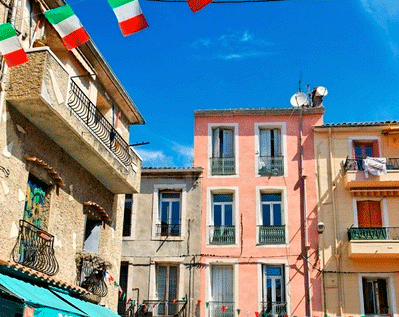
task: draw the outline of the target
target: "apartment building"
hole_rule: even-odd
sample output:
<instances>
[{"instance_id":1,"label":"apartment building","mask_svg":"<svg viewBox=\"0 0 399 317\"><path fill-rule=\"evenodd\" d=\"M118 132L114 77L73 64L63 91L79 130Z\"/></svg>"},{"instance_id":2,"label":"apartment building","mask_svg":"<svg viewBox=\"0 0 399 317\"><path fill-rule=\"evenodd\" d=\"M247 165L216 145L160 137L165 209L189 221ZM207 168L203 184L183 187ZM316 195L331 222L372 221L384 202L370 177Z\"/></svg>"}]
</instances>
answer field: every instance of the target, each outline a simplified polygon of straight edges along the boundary
<instances>
[{"instance_id":1,"label":"apartment building","mask_svg":"<svg viewBox=\"0 0 399 317\"><path fill-rule=\"evenodd\" d=\"M200 268L197 264L199 260L201 233L201 220L202 168L194 167L187 168L143 168L141 175L141 188L140 193L127 196L125 208L121 274L120 284L126 295L119 303L119 314L129 316L136 314L148 316L195 316L197 309L196 303L199 298L199 284Z\"/></svg>"},{"instance_id":2,"label":"apartment building","mask_svg":"<svg viewBox=\"0 0 399 317\"><path fill-rule=\"evenodd\" d=\"M0 6L1 21L13 23L28 57L28 62L9 69L1 62L2 81L0 96L0 207L0 316L115 316L119 291L117 285L109 280L119 280L125 194L139 193L140 183L141 159L129 144L129 125L145 123L143 117L94 44L90 41L68 52L54 27L44 18L43 11L58 7L65 1L46 0L36 1L24 0L3 2ZM37 38L45 41L32 41L34 32Z\"/></svg>"},{"instance_id":3,"label":"apartment building","mask_svg":"<svg viewBox=\"0 0 399 317\"><path fill-rule=\"evenodd\" d=\"M319 205L319 220L324 223L325 230L320 236L320 244L323 287L324 316L398 316L399 256L399 221L398 217L399 189L399 124L395 122L366 122L360 123L326 124L315 127L315 154L317 169Z\"/></svg>"},{"instance_id":4,"label":"apartment building","mask_svg":"<svg viewBox=\"0 0 399 317\"><path fill-rule=\"evenodd\" d=\"M300 108L201 110L195 111L194 154L194 166L204 166L202 186L201 263L201 290L199 306L201 316L216 317L284 315L297 316L316 316L322 312L319 267L317 227L317 198L314 157L313 127L323 123L324 107Z\"/></svg>"}]
</instances>

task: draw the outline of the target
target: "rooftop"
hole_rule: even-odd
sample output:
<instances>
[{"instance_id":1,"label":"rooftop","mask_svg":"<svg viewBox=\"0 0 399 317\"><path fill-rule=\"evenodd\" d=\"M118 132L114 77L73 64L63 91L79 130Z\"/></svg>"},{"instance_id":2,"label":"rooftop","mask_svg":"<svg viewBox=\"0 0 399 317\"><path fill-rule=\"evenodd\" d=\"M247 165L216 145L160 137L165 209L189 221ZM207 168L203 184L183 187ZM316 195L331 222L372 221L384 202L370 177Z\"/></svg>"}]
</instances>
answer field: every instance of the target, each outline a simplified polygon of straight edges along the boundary
<instances>
[{"instance_id":1,"label":"rooftop","mask_svg":"<svg viewBox=\"0 0 399 317\"><path fill-rule=\"evenodd\" d=\"M336 123L332 123L324 124L320 126L315 127L318 128L326 128L345 127L363 127L376 126L399 125L399 121L393 120L394 121L390 121L370 122L350 122Z\"/></svg>"},{"instance_id":2,"label":"rooftop","mask_svg":"<svg viewBox=\"0 0 399 317\"><path fill-rule=\"evenodd\" d=\"M248 108L226 109L213 109L195 110L194 113L195 116L240 116L244 115L248 116L255 115L269 115L267 116L274 115L299 115L301 108L296 108L290 107L292 108ZM304 114L324 114L326 108L322 107L315 108L302 108Z\"/></svg>"},{"instance_id":3,"label":"rooftop","mask_svg":"<svg viewBox=\"0 0 399 317\"><path fill-rule=\"evenodd\" d=\"M166 175L170 177L175 176L194 175L198 176L203 173L203 168L201 167L143 167L141 173L142 177L153 176L158 178L161 174Z\"/></svg>"}]
</instances>

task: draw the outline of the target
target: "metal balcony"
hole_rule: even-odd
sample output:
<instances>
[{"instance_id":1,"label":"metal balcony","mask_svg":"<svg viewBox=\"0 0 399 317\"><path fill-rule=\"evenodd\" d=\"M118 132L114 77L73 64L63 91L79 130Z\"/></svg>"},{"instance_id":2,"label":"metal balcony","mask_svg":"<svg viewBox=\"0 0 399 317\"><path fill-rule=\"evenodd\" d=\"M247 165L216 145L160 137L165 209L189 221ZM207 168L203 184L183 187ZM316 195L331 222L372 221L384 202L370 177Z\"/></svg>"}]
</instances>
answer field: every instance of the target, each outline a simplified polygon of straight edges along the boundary
<instances>
[{"instance_id":1,"label":"metal balcony","mask_svg":"<svg viewBox=\"0 0 399 317\"><path fill-rule=\"evenodd\" d=\"M187 317L187 301L183 300L144 300L141 304L135 305L131 305L126 311L125 317L147 317L151 316L174 317Z\"/></svg>"},{"instance_id":2,"label":"metal balcony","mask_svg":"<svg viewBox=\"0 0 399 317\"><path fill-rule=\"evenodd\" d=\"M209 226L209 242L210 244L221 245L226 245L235 244L235 226Z\"/></svg>"},{"instance_id":3,"label":"metal balcony","mask_svg":"<svg viewBox=\"0 0 399 317\"><path fill-rule=\"evenodd\" d=\"M210 317L234 317L235 315L234 306L234 302L209 301L209 307Z\"/></svg>"},{"instance_id":4,"label":"metal balcony","mask_svg":"<svg viewBox=\"0 0 399 317\"><path fill-rule=\"evenodd\" d=\"M285 225L280 225L282 226L258 226L259 232L259 244L285 244Z\"/></svg>"},{"instance_id":5,"label":"metal balcony","mask_svg":"<svg viewBox=\"0 0 399 317\"><path fill-rule=\"evenodd\" d=\"M343 172L344 174L348 171L364 171L363 160L363 158L353 158L355 159L346 158L345 162L342 164ZM392 170L399 170L399 158L386 158L386 165L387 171Z\"/></svg>"},{"instance_id":6,"label":"metal balcony","mask_svg":"<svg viewBox=\"0 0 399 317\"><path fill-rule=\"evenodd\" d=\"M157 224L156 227L156 235L159 236L180 236L181 234L181 225L179 224L169 224L164 223L160 224Z\"/></svg>"},{"instance_id":7,"label":"metal balcony","mask_svg":"<svg viewBox=\"0 0 399 317\"><path fill-rule=\"evenodd\" d=\"M263 176L280 176L284 175L284 157L282 156L259 156L258 159L258 173Z\"/></svg>"},{"instance_id":8,"label":"metal balcony","mask_svg":"<svg viewBox=\"0 0 399 317\"><path fill-rule=\"evenodd\" d=\"M287 313L287 303L285 302L261 302L261 312L260 317L275 316L283 317L288 314Z\"/></svg>"},{"instance_id":9,"label":"metal balcony","mask_svg":"<svg viewBox=\"0 0 399 317\"><path fill-rule=\"evenodd\" d=\"M47 232L35 226L24 220L20 220L19 225L19 232L17 241L12 251L12 257L15 262L51 276L52 276L58 273L59 267L57 260L54 253L54 236Z\"/></svg>"},{"instance_id":10,"label":"metal balcony","mask_svg":"<svg viewBox=\"0 0 399 317\"><path fill-rule=\"evenodd\" d=\"M212 157L211 160L211 174L214 175L234 175L236 174L235 167L235 157Z\"/></svg>"}]
</instances>

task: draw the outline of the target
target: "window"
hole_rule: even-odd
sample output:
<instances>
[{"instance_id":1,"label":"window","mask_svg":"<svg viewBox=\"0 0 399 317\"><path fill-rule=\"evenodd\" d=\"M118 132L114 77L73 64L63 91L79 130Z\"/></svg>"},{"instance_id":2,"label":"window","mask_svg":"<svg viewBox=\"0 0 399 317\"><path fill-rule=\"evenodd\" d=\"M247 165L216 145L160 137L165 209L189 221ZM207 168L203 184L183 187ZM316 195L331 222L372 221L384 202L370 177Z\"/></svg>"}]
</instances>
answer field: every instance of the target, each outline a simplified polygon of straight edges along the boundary
<instances>
[{"instance_id":1,"label":"window","mask_svg":"<svg viewBox=\"0 0 399 317\"><path fill-rule=\"evenodd\" d=\"M259 147L258 168L259 174L263 175L272 176L278 176L284 174L284 157L282 156L281 135L281 129L259 129Z\"/></svg>"},{"instance_id":2,"label":"window","mask_svg":"<svg viewBox=\"0 0 399 317\"><path fill-rule=\"evenodd\" d=\"M389 312L388 300L387 281L386 279L376 278L362 278L363 295L364 311L365 315L371 315L388 314Z\"/></svg>"},{"instance_id":3,"label":"window","mask_svg":"<svg viewBox=\"0 0 399 317\"><path fill-rule=\"evenodd\" d=\"M235 175L235 164L234 141L234 130L227 128L216 128L212 130L212 150L211 167L211 171L212 175Z\"/></svg>"},{"instance_id":4,"label":"window","mask_svg":"<svg viewBox=\"0 0 399 317\"><path fill-rule=\"evenodd\" d=\"M264 315L268 314L274 315L283 316L287 314L287 307L285 299L285 293L284 270L284 266L279 266L263 265L262 272L263 277L262 281L263 285L262 290L262 312Z\"/></svg>"},{"instance_id":5,"label":"window","mask_svg":"<svg viewBox=\"0 0 399 317\"><path fill-rule=\"evenodd\" d=\"M122 262L121 265L120 270L120 274L119 285L123 292L124 292L125 295L127 291L128 271L128 262ZM123 296L119 296L118 305L118 314L125 317L127 306L126 298Z\"/></svg>"},{"instance_id":6,"label":"window","mask_svg":"<svg viewBox=\"0 0 399 317\"><path fill-rule=\"evenodd\" d=\"M368 157L379 157L379 153L378 142L377 140L372 141L360 140L356 140L354 141L353 142L353 152L352 154L356 162L358 171L359 170L363 170L363 159L367 158Z\"/></svg>"},{"instance_id":7,"label":"window","mask_svg":"<svg viewBox=\"0 0 399 317\"><path fill-rule=\"evenodd\" d=\"M159 208L159 216L157 228L157 234L163 236L180 236L181 232L181 192L165 191L167 192L160 192L159 199L160 199Z\"/></svg>"},{"instance_id":8,"label":"window","mask_svg":"<svg viewBox=\"0 0 399 317\"><path fill-rule=\"evenodd\" d=\"M127 194L125 197L124 215L123 228L123 236L131 236L131 230L132 222L131 224L132 218L132 194Z\"/></svg>"},{"instance_id":9,"label":"window","mask_svg":"<svg viewBox=\"0 0 399 317\"><path fill-rule=\"evenodd\" d=\"M283 224L282 214L282 210L281 193L261 193L261 208L260 212L261 224L259 228L259 244L285 244L285 227Z\"/></svg>"},{"instance_id":10,"label":"window","mask_svg":"<svg viewBox=\"0 0 399 317\"><path fill-rule=\"evenodd\" d=\"M26 197L23 220L28 222L39 228L44 229L47 227L48 219L48 212L46 204L48 198L47 195L49 188L49 186L31 174L29 174L27 188Z\"/></svg>"},{"instance_id":11,"label":"window","mask_svg":"<svg viewBox=\"0 0 399 317\"><path fill-rule=\"evenodd\" d=\"M233 269L233 265L212 265L211 268L211 300L209 300L211 317L235 317L234 306L234 296Z\"/></svg>"},{"instance_id":12,"label":"window","mask_svg":"<svg viewBox=\"0 0 399 317\"><path fill-rule=\"evenodd\" d=\"M98 253L100 234L102 222L101 220L91 218L89 215L86 220L85 232L84 236L83 249L86 251Z\"/></svg>"},{"instance_id":13,"label":"window","mask_svg":"<svg viewBox=\"0 0 399 317\"><path fill-rule=\"evenodd\" d=\"M362 201L357 201L358 226L361 228L381 228L382 226L381 204L380 201L366 200Z\"/></svg>"},{"instance_id":14,"label":"window","mask_svg":"<svg viewBox=\"0 0 399 317\"><path fill-rule=\"evenodd\" d=\"M177 298L178 300L178 291L179 269L177 265L158 265L156 274L157 288L157 299L161 302L157 307L157 315L173 315L177 313L178 307Z\"/></svg>"},{"instance_id":15,"label":"window","mask_svg":"<svg viewBox=\"0 0 399 317\"><path fill-rule=\"evenodd\" d=\"M210 227L209 235L211 244L235 244L235 230L233 212L233 194L212 194L212 217L213 223Z\"/></svg>"}]
</instances>

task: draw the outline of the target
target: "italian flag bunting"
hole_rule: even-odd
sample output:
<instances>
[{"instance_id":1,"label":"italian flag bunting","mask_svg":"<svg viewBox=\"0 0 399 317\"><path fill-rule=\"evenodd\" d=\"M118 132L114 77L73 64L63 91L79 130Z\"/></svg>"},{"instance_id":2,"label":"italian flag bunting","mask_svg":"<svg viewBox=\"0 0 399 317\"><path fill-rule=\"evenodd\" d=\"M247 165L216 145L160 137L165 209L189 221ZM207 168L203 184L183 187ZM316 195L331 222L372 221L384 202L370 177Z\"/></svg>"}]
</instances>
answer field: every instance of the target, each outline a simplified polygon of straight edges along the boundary
<instances>
[{"instance_id":1,"label":"italian flag bunting","mask_svg":"<svg viewBox=\"0 0 399 317\"><path fill-rule=\"evenodd\" d=\"M90 38L86 31L83 27L78 18L74 13L72 9L69 5L66 5L47 11L44 13L47 19L54 27L61 37L67 49L71 50L75 48L88 41Z\"/></svg>"},{"instance_id":2,"label":"italian flag bunting","mask_svg":"<svg viewBox=\"0 0 399 317\"><path fill-rule=\"evenodd\" d=\"M109 4L113 10L117 18L120 28L122 32L123 36L127 36L144 29L148 27L148 24L140 7L138 0L107 0Z\"/></svg>"},{"instance_id":3,"label":"italian flag bunting","mask_svg":"<svg viewBox=\"0 0 399 317\"><path fill-rule=\"evenodd\" d=\"M211 0L186 0L192 12L194 12L194 13L200 10L213 1Z\"/></svg>"},{"instance_id":4,"label":"italian flag bunting","mask_svg":"<svg viewBox=\"0 0 399 317\"><path fill-rule=\"evenodd\" d=\"M0 24L0 53L2 54L5 61L8 67L13 67L24 63L28 61L27 55L23 49L21 44L18 38L15 30L11 23Z\"/></svg>"}]
</instances>

